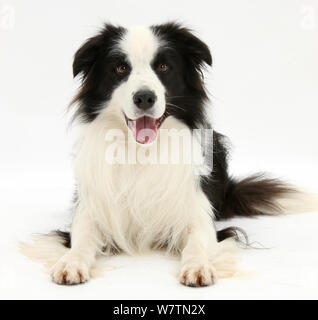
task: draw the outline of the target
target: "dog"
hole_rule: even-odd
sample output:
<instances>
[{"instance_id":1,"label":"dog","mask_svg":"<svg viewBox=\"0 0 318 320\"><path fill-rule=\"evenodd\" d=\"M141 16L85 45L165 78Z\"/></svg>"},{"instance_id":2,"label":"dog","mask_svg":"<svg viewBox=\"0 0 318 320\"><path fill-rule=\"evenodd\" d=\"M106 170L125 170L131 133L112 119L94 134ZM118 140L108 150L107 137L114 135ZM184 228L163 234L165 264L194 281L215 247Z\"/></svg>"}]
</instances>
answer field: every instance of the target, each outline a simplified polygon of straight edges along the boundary
<instances>
[{"instance_id":1,"label":"dog","mask_svg":"<svg viewBox=\"0 0 318 320\"><path fill-rule=\"evenodd\" d=\"M247 217L277 214L287 210L286 200L295 198L298 192L295 188L281 181L258 174L240 180L229 176L227 138L214 130L209 119L209 101L202 71L213 64L209 47L189 29L177 23L167 23L148 27L127 28L106 24L99 33L85 42L74 55L73 76L81 78L81 87L71 103L75 109L73 120L81 125L81 132L75 147L74 167L77 186L74 203L74 214L70 232L57 231L49 235L51 240L67 248L52 267L51 276L55 283L65 285L79 284L88 281L97 256L120 252L135 254L158 248L173 252L180 256L181 264L179 279L183 285L199 287L213 285L221 272L214 262L223 242L237 234L235 227L216 231L215 222L236 216ZM173 144L168 138L176 137L180 143ZM167 161L160 161L165 153ZM178 161L170 161L174 156Z\"/></svg>"}]
</instances>

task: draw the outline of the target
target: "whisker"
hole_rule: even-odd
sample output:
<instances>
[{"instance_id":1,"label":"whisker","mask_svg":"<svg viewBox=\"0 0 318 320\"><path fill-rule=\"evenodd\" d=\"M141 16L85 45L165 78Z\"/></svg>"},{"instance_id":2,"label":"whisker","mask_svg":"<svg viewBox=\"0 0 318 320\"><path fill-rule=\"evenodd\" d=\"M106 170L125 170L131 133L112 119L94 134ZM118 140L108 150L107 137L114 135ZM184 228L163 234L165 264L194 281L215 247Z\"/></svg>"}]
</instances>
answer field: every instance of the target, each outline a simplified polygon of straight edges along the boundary
<instances>
[{"instance_id":1,"label":"whisker","mask_svg":"<svg viewBox=\"0 0 318 320\"><path fill-rule=\"evenodd\" d=\"M181 107L171 103L167 102L166 105L174 107L179 109L183 111L187 111L185 109Z\"/></svg>"},{"instance_id":2,"label":"whisker","mask_svg":"<svg viewBox=\"0 0 318 320\"><path fill-rule=\"evenodd\" d=\"M186 98L190 96L168 96L167 98L169 99L180 98Z\"/></svg>"}]
</instances>

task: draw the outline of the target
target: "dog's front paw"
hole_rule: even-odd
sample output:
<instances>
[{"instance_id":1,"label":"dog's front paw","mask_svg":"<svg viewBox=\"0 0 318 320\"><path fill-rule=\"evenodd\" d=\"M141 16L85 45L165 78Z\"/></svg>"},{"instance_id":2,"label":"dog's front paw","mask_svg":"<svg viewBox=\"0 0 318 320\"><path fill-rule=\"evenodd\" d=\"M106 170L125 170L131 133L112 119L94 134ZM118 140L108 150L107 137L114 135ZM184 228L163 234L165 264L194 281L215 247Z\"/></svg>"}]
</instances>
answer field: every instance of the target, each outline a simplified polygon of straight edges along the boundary
<instances>
[{"instance_id":1,"label":"dog's front paw","mask_svg":"<svg viewBox=\"0 0 318 320\"><path fill-rule=\"evenodd\" d=\"M53 267L51 273L52 281L58 284L63 285L73 285L83 283L89 280L89 268L86 262L79 255L69 252L62 257Z\"/></svg>"},{"instance_id":2,"label":"dog's front paw","mask_svg":"<svg viewBox=\"0 0 318 320\"><path fill-rule=\"evenodd\" d=\"M217 274L215 268L209 263L205 263L201 264L197 263L186 263L182 268L180 276L180 282L185 285L187 286L194 287L200 287L207 286L211 285L215 283L217 279Z\"/></svg>"}]
</instances>

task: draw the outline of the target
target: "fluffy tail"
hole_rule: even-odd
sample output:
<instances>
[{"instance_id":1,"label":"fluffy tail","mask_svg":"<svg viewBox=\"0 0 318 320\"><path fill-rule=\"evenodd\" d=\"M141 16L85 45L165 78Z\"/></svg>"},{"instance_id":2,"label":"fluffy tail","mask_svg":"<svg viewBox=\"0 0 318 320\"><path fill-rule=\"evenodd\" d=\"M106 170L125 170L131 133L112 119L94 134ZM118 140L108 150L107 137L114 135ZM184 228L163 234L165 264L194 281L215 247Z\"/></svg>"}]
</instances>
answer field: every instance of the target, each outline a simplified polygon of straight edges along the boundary
<instances>
[{"instance_id":1,"label":"fluffy tail","mask_svg":"<svg viewBox=\"0 0 318 320\"><path fill-rule=\"evenodd\" d=\"M318 195L300 190L278 179L271 179L266 177L265 174L257 174L241 180L233 179L228 180L223 191L223 197L221 200L221 205L217 209L216 216L217 220L223 220L235 217L253 217L269 215L292 214L318 211ZM229 227L217 232L218 242L231 237L248 245L248 238L244 230L234 227ZM243 242L242 239L240 236L243 236Z\"/></svg>"},{"instance_id":2,"label":"fluffy tail","mask_svg":"<svg viewBox=\"0 0 318 320\"><path fill-rule=\"evenodd\" d=\"M222 204L217 215L218 220L233 218L237 216L244 217L251 217L267 215L272 215L298 213L309 212L318 210L318 196L300 190L278 179L272 179L268 178L263 174L257 174L241 180L230 179L225 186L223 195Z\"/></svg>"}]
</instances>

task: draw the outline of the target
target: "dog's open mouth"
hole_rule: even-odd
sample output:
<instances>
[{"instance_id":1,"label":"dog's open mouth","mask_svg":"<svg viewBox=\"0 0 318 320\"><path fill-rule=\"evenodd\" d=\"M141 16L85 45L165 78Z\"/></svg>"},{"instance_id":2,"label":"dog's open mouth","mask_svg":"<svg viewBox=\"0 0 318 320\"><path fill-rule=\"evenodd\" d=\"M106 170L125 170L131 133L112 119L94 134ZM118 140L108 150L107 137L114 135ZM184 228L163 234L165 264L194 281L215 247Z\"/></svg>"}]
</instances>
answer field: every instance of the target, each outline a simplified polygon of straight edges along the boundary
<instances>
[{"instance_id":1,"label":"dog's open mouth","mask_svg":"<svg viewBox=\"0 0 318 320\"><path fill-rule=\"evenodd\" d=\"M141 144L149 144L155 141L155 140L157 136L158 130L161 124L164 119L164 116L161 117L156 119L151 117L145 116L143 116L135 120L130 119L126 117L127 127L131 130L136 141Z\"/></svg>"}]
</instances>

